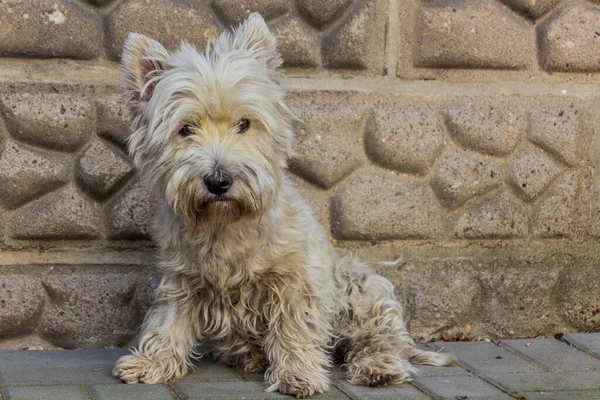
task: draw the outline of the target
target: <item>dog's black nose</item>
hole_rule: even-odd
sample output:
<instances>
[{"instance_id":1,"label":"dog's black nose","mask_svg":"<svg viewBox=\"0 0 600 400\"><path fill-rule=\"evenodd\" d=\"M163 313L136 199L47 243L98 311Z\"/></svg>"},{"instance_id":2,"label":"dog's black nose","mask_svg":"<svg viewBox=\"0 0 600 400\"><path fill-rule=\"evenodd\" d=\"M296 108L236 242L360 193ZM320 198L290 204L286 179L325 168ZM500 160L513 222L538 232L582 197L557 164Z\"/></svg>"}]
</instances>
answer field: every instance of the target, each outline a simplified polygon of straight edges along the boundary
<instances>
[{"instance_id":1,"label":"dog's black nose","mask_svg":"<svg viewBox=\"0 0 600 400\"><path fill-rule=\"evenodd\" d=\"M227 192L233 183L233 179L231 175L223 170L218 169L209 174L204 177L204 182L209 192L215 195L221 195Z\"/></svg>"}]
</instances>

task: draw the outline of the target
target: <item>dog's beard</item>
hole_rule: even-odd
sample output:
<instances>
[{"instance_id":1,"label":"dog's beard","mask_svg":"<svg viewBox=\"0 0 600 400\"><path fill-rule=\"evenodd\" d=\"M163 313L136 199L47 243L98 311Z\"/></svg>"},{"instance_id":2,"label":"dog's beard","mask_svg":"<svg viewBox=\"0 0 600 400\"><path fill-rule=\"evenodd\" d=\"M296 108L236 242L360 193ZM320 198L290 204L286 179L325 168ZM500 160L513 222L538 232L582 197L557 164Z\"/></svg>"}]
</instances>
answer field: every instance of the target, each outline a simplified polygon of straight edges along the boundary
<instances>
[{"instance_id":1,"label":"dog's beard","mask_svg":"<svg viewBox=\"0 0 600 400\"><path fill-rule=\"evenodd\" d=\"M267 206L265 200L269 201L272 197L270 190L264 188L261 194L257 182L252 182L251 178L238 176L231 190L222 195L215 195L208 192L204 186L201 178L197 176L190 176L183 173L175 173L168 182L166 190L166 202L171 206L175 213L187 223L196 225L214 222L216 224L225 223L238 220L242 218L249 218L259 216L264 212Z\"/></svg>"}]
</instances>

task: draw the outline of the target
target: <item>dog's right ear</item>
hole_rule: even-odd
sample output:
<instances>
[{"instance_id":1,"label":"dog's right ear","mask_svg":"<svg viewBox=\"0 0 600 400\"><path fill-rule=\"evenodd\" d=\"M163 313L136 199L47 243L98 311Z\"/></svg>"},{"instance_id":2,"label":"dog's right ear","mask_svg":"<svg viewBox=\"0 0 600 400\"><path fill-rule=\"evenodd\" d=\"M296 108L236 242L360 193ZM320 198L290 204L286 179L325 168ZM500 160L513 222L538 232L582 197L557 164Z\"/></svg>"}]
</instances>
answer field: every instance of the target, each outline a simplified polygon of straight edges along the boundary
<instances>
[{"instance_id":1,"label":"dog's right ear","mask_svg":"<svg viewBox=\"0 0 600 400\"><path fill-rule=\"evenodd\" d=\"M129 33L124 45L122 59L122 63L124 70L124 85L130 95L128 100L136 102L144 102L149 100L157 83L161 78L168 67L169 53L159 42L141 34ZM133 104L129 104L131 110L137 108Z\"/></svg>"}]
</instances>

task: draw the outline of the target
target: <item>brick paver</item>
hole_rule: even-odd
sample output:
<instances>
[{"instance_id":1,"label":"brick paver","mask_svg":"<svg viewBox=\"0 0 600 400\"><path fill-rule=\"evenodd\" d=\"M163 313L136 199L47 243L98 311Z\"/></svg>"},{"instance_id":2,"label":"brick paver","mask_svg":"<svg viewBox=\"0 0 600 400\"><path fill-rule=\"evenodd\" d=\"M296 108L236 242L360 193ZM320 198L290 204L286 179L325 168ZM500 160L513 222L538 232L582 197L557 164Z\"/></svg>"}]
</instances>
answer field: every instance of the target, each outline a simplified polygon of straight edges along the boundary
<instances>
[{"instance_id":1,"label":"brick paver","mask_svg":"<svg viewBox=\"0 0 600 400\"><path fill-rule=\"evenodd\" d=\"M449 367L437 367L421 366L419 374L403 385L373 388L352 385L345 381L343 371L335 369L332 375L333 381L331 392L313 397L317 399L362 400L402 399L406 400L457 399L506 399L515 398L531 400L547 399L600 400L600 371L597 367L599 362L600 334L570 334L558 339L503 340L497 343L486 342L434 343L426 345L434 349L443 349L457 355L458 363ZM0 400L187 400L200 399L282 399L289 398L278 393L266 393L261 374L249 374L203 359L195 371L181 380L165 385L125 385L110 374L114 361L127 350L107 350L21 351L0 351Z\"/></svg>"}]
</instances>

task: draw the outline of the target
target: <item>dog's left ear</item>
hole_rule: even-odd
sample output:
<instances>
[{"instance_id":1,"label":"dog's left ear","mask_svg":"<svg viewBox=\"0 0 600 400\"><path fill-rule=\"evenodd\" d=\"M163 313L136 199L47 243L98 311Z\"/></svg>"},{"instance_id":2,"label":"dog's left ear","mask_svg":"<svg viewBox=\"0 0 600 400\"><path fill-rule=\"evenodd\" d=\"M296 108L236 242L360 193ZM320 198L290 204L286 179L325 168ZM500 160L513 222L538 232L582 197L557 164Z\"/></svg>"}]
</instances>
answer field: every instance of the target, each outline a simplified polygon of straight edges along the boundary
<instances>
[{"instance_id":1,"label":"dog's left ear","mask_svg":"<svg viewBox=\"0 0 600 400\"><path fill-rule=\"evenodd\" d=\"M124 70L124 84L126 89L130 92L132 101L147 101L151 98L154 88L168 67L167 63L170 56L168 52L159 42L141 34L129 33L124 45L122 59L122 63Z\"/></svg>"},{"instance_id":2,"label":"dog's left ear","mask_svg":"<svg viewBox=\"0 0 600 400\"><path fill-rule=\"evenodd\" d=\"M283 62L277 50L276 39L269 29L266 23L261 15L255 12L249 15L249 17L235 30L234 35L233 47L236 48L251 50L253 57L262 62L269 69L273 70L280 66Z\"/></svg>"}]
</instances>

